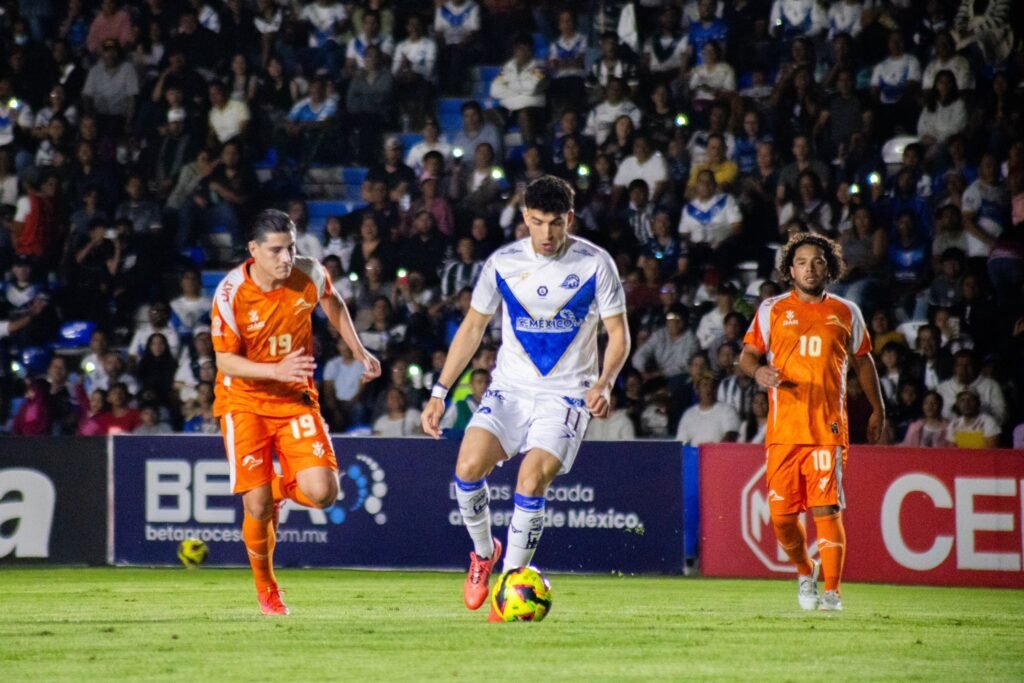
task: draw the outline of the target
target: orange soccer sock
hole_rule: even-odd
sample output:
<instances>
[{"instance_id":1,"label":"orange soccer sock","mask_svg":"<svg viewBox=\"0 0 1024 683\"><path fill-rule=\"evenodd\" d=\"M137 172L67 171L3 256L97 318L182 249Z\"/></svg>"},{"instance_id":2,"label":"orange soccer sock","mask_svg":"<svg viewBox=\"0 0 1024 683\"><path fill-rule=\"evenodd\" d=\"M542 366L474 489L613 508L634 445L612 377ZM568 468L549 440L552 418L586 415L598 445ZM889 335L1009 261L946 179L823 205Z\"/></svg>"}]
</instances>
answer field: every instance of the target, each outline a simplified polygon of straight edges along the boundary
<instances>
[{"instance_id":1,"label":"orange soccer sock","mask_svg":"<svg viewBox=\"0 0 1024 683\"><path fill-rule=\"evenodd\" d=\"M263 520L257 520L246 512L243 519L242 530L243 537L254 576L257 591L262 593L271 587L276 586L276 579L273 569L273 551L275 543L271 538L273 531L273 524L271 519Z\"/></svg>"},{"instance_id":2,"label":"orange soccer sock","mask_svg":"<svg viewBox=\"0 0 1024 683\"><path fill-rule=\"evenodd\" d=\"M779 544L787 554L796 567L799 575L804 576L810 575L813 569L807 552L805 531L796 514L773 516L772 521Z\"/></svg>"},{"instance_id":3,"label":"orange soccer sock","mask_svg":"<svg viewBox=\"0 0 1024 683\"><path fill-rule=\"evenodd\" d=\"M842 573L845 555L846 537L841 513L837 512L831 515L815 517L818 540L818 547L821 559L826 591L838 591Z\"/></svg>"},{"instance_id":4,"label":"orange soccer sock","mask_svg":"<svg viewBox=\"0 0 1024 683\"><path fill-rule=\"evenodd\" d=\"M271 483L272 496L275 503L287 498L303 506L314 508L320 507L304 494L299 488L296 481L285 482L282 476L275 476Z\"/></svg>"}]
</instances>

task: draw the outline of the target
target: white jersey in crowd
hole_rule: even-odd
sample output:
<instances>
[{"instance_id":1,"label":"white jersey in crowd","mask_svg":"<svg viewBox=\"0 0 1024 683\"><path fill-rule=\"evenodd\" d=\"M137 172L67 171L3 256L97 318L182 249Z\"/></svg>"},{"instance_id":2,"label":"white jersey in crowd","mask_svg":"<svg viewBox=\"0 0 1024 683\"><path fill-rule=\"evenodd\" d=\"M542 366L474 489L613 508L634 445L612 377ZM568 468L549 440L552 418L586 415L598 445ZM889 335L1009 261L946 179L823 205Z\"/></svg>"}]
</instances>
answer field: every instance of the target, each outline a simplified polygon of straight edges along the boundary
<instances>
[{"instance_id":1,"label":"white jersey in crowd","mask_svg":"<svg viewBox=\"0 0 1024 683\"><path fill-rule=\"evenodd\" d=\"M490 315L503 303L501 342L491 388L560 393L572 397L582 397L598 378L598 356L596 338L599 320L624 313L626 308L624 291L611 256L599 247L578 237L570 237L562 254L555 258L535 253L530 238L526 237L496 251L486 262L473 293L471 306L478 311Z\"/></svg>"}]
</instances>

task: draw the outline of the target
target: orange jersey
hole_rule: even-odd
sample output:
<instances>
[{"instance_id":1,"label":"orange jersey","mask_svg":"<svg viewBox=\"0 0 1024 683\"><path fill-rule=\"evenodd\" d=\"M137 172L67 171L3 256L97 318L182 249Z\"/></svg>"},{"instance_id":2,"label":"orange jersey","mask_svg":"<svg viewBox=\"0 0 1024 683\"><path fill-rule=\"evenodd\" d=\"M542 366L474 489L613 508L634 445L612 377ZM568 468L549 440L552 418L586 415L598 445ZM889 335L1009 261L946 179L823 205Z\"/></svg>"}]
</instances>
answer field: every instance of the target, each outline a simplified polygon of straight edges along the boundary
<instances>
[{"instance_id":1,"label":"orange jersey","mask_svg":"<svg viewBox=\"0 0 1024 683\"><path fill-rule=\"evenodd\" d=\"M279 361L293 350L304 349L307 354L312 354L313 342L311 313L321 298L334 293L331 281L322 265L312 259L297 255L291 274L282 287L268 292L262 291L249 277L250 260L229 272L216 289L211 316L212 339L215 351L240 355L254 362L271 363ZM272 417L289 417L310 412L311 408L318 410L318 397L312 377L303 382L280 382L272 380L234 378L218 371L215 393L214 413L219 417L231 412L243 412Z\"/></svg>"},{"instance_id":2,"label":"orange jersey","mask_svg":"<svg viewBox=\"0 0 1024 683\"><path fill-rule=\"evenodd\" d=\"M846 378L851 353L861 356L871 353L871 343L861 311L850 301L826 293L822 302L814 304L800 302L794 291L763 301L744 338L744 343L757 348L780 373L781 385L769 392L770 404L766 444L818 445L849 445L849 434L846 410Z\"/></svg>"}]
</instances>

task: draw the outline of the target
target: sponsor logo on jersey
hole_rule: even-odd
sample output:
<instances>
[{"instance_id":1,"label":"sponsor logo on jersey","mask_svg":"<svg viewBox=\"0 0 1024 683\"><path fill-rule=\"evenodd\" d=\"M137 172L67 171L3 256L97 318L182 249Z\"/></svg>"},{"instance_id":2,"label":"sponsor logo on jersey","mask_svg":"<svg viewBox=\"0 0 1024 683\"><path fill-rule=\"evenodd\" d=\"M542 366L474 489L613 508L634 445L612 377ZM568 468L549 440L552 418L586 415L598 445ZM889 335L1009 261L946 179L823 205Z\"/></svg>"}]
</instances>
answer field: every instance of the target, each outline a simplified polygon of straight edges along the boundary
<instances>
[{"instance_id":1,"label":"sponsor logo on jersey","mask_svg":"<svg viewBox=\"0 0 1024 683\"><path fill-rule=\"evenodd\" d=\"M768 500L773 502L777 502L785 500L783 496L779 495L773 488L768 493Z\"/></svg>"},{"instance_id":2,"label":"sponsor logo on jersey","mask_svg":"<svg viewBox=\"0 0 1024 683\"><path fill-rule=\"evenodd\" d=\"M484 399L491 397L503 402L507 399L503 391L499 390L491 389L487 389L484 395Z\"/></svg>"},{"instance_id":3,"label":"sponsor logo on jersey","mask_svg":"<svg viewBox=\"0 0 1024 683\"><path fill-rule=\"evenodd\" d=\"M234 285L230 282L224 282L222 288L222 292L221 297L222 301L226 303L230 303L231 297L231 292L233 291Z\"/></svg>"},{"instance_id":4,"label":"sponsor logo on jersey","mask_svg":"<svg viewBox=\"0 0 1024 683\"><path fill-rule=\"evenodd\" d=\"M492 409L490 407L486 406L481 406L476 412L479 414L490 414L492 413Z\"/></svg>"},{"instance_id":5,"label":"sponsor logo on jersey","mask_svg":"<svg viewBox=\"0 0 1024 683\"><path fill-rule=\"evenodd\" d=\"M572 310L561 310L555 318L547 319L535 319L523 316L515 318L515 329L519 331L541 333L562 333L574 330L583 324L583 320L576 317Z\"/></svg>"},{"instance_id":6,"label":"sponsor logo on jersey","mask_svg":"<svg viewBox=\"0 0 1024 683\"><path fill-rule=\"evenodd\" d=\"M824 492L827 488L830 477L826 476L820 478L818 483L820 491Z\"/></svg>"},{"instance_id":7,"label":"sponsor logo on jersey","mask_svg":"<svg viewBox=\"0 0 1024 683\"><path fill-rule=\"evenodd\" d=\"M565 396L562 396L563 400L569 405L575 408L580 409L584 408L585 404L584 399Z\"/></svg>"},{"instance_id":8,"label":"sponsor logo on jersey","mask_svg":"<svg viewBox=\"0 0 1024 683\"><path fill-rule=\"evenodd\" d=\"M263 464L263 459L250 454L242 457L241 465L250 471Z\"/></svg>"},{"instance_id":9,"label":"sponsor logo on jersey","mask_svg":"<svg viewBox=\"0 0 1024 683\"><path fill-rule=\"evenodd\" d=\"M318 441L313 443L312 450L314 456L318 458L322 458L325 453L325 448L321 442Z\"/></svg>"},{"instance_id":10,"label":"sponsor logo on jersey","mask_svg":"<svg viewBox=\"0 0 1024 683\"><path fill-rule=\"evenodd\" d=\"M223 336L223 323L222 318L218 315L213 318L211 326L211 337L219 337Z\"/></svg>"},{"instance_id":11,"label":"sponsor logo on jersey","mask_svg":"<svg viewBox=\"0 0 1024 683\"><path fill-rule=\"evenodd\" d=\"M544 285L542 285L537 288L537 295L541 297L546 297L548 293L548 288Z\"/></svg>"},{"instance_id":12,"label":"sponsor logo on jersey","mask_svg":"<svg viewBox=\"0 0 1024 683\"><path fill-rule=\"evenodd\" d=\"M246 328L247 331L254 331L262 329L266 325L266 321L260 321L258 312L254 309L249 311L248 316L251 322Z\"/></svg>"},{"instance_id":13,"label":"sponsor logo on jersey","mask_svg":"<svg viewBox=\"0 0 1024 683\"><path fill-rule=\"evenodd\" d=\"M844 322L838 315L833 314L826 317L825 325L834 325L838 326L847 331L848 331L847 325Z\"/></svg>"},{"instance_id":14,"label":"sponsor logo on jersey","mask_svg":"<svg viewBox=\"0 0 1024 683\"><path fill-rule=\"evenodd\" d=\"M782 324L783 326L794 325L799 324L799 320L796 320L794 311L790 310L786 312L786 318Z\"/></svg>"},{"instance_id":15,"label":"sponsor logo on jersey","mask_svg":"<svg viewBox=\"0 0 1024 683\"><path fill-rule=\"evenodd\" d=\"M313 308L313 304L306 302L304 298L301 297L295 301L294 306L294 314L298 314L309 309Z\"/></svg>"},{"instance_id":16,"label":"sponsor logo on jersey","mask_svg":"<svg viewBox=\"0 0 1024 683\"><path fill-rule=\"evenodd\" d=\"M569 274L565 279L560 286L566 289L575 289L579 287L580 283L580 279L578 275L574 274Z\"/></svg>"}]
</instances>

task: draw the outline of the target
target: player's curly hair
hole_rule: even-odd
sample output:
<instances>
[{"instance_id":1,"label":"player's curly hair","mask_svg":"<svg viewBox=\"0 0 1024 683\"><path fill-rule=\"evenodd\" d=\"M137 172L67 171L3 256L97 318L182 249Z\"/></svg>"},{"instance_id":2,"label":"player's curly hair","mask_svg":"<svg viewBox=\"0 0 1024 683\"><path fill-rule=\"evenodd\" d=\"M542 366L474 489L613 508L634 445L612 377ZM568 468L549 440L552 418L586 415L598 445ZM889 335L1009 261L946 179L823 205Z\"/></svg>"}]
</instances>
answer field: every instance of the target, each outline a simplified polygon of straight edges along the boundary
<instances>
[{"instance_id":1,"label":"player's curly hair","mask_svg":"<svg viewBox=\"0 0 1024 683\"><path fill-rule=\"evenodd\" d=\"M267 209L260 212L253 221L251 232L251 239L258 243L264 242L267 236L272 233L284 233L297 230L295 225L287 213L274 209Z\"/></svg>"},{"instance_id":2,"label":"player's curly hair","mask_svg":"<svg viewBox=\"0 0 1024 683\"><path fill-rule=\"evenodd\" d=\"M812 245L821 249L827 264L826 280L826 286L839 280L845 271L845 265L840 244L824 236L808 232L799 232L792 235L787 243L780 249L777 257L776 266L780 283L788 287L792 287L794 283L790 271L796 251L803 245Z\"/></svg>"},{"instance_id":3,"label":"player's curly hair","mask_svg":"<svg viewBox=\"0 0 1024 683\"><path fill-rule=\"evenodd\" d=\"M550 175L544 175L528 185L525 192L524 201L525 208L558 215L566 214L573 209L574 192L571 186L563 179Z\"/></svg>"}]
</instances>

